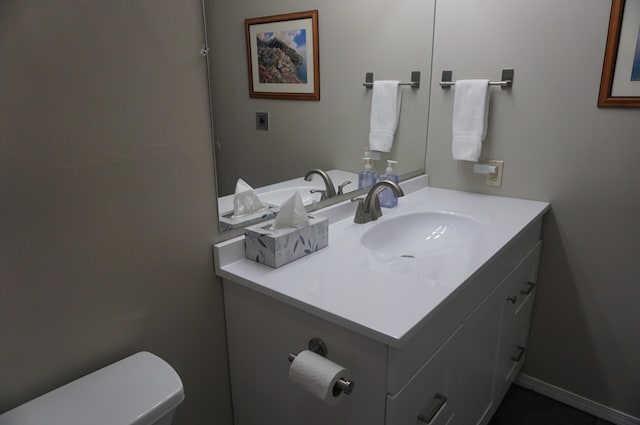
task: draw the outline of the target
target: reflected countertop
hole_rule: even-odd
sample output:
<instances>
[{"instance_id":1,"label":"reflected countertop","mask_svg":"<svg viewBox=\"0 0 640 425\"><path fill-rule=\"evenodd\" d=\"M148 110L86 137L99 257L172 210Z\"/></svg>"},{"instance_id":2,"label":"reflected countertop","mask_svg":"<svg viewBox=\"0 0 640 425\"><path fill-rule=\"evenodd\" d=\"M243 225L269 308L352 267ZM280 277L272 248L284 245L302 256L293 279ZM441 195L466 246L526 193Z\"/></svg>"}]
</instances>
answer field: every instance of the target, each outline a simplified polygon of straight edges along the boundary
<instances>
[{"instance_id":1,"label":"reflected countertop","mask_svg":"<svg viewBox=\"0 0 640 425\"><path fill-rule=\"evenodd\" d=\"M273 216L278 210L280 205L292 196L295 191L299 191L304 205L307 206L320 201L321 197L320 193L311 193L310 191L314 189L319 190L325 190L324 183L319 176L314 176L310 182L301 177L257 188L254 188L254 192L265 205L268 209L244 216L235 218L231 216L233 212L234 208L233 202L234 196L233 194L218 198L218 209L221 223L231 228L239 225L242 226L262 218L266 214ZM344 187L344 194L358 189L358 175L350 172L334 169L327 172L337 189L337 186L348 181L352 182Z\"/></svg>"}]
</instances>

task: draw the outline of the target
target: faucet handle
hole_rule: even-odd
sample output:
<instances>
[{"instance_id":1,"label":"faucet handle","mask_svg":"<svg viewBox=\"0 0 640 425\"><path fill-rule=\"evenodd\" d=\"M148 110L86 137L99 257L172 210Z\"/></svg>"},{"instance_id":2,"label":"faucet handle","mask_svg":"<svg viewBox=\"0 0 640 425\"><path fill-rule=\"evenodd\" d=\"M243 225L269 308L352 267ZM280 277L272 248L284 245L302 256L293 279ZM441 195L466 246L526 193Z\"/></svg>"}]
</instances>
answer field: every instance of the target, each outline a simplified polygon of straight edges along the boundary
<instances>
[{"instance_id":1,"label":"faucet handle","mask_svg":"<svg viewBox=\"0 0 640 425\"><path fill-rule=\"evenodd\" d=\"M338 191L337 195L343 195L344 193L343 188L344 190L344 187L352 183L350 182L352 181L346 181L344 182L338 186Z\"/></svg>"},{"instance_id":2,"label":"faucet handle","mask_svg":"<svg viewBox=\"0 0 640 425\"><path fill-rule=\"evenodd\" d=\"M351 202L358 202L356 213L354 217L354 223L359 224L363 224L371 221L371 214L367 213L366 210L365 200L365 196L362 196L351 199Z\"/></svg>"}]
</instances>

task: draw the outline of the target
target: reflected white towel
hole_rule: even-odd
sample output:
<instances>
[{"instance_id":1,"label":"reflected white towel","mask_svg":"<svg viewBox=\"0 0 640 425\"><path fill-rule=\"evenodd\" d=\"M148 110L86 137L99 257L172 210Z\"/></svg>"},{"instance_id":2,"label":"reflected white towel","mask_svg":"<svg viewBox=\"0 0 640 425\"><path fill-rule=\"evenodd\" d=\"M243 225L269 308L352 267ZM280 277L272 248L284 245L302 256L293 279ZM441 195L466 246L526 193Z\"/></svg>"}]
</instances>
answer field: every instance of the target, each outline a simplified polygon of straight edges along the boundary
<instances>
[{"instance_id":1,"label":"reflected white towel","mask_svg":"<svg viewBox=\"0 0 640 425\"><path fill-rule=\"evenodd\" d=\"M488 125L489 93L488 94L489 80L458 80L455 84L455 90L452 126L452 155L455 160L478 161L482 147L482 141L485 139Z\"/></svg>"},{"instance_id":2,"label":"reflected white towel","mask_svg":"<svg viewBox=\"0 0 640 425\"><path fill-rule=\"evenodd\" d=\"M389 80L391 81L374 81L373 88L370 123L369 146L370 150L386 152L390 152L393 142L399 118L401 103L401 93L399 89L399 81Z\"/></svg>"}]
</instances>

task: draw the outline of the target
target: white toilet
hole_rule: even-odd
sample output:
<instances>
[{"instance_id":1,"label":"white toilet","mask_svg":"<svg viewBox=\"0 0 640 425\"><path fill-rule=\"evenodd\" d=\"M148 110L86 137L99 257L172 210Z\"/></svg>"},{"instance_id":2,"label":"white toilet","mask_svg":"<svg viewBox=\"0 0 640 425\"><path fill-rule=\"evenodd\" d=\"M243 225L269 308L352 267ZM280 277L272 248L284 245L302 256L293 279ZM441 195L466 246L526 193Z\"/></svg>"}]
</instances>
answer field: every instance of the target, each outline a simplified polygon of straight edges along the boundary
<instances>
[{"instance_id":1,"label":"white toilet","mask_svg":"<svg viewBox=\"0 0 640 425\"><path fill-rule=\"evenodd\" d=\"M162 359L148 352L140 352L76 380L0 415L0 425L170 425L176 408L185 399L181 380L173 368Z\"/></svg>"}]
</instances>

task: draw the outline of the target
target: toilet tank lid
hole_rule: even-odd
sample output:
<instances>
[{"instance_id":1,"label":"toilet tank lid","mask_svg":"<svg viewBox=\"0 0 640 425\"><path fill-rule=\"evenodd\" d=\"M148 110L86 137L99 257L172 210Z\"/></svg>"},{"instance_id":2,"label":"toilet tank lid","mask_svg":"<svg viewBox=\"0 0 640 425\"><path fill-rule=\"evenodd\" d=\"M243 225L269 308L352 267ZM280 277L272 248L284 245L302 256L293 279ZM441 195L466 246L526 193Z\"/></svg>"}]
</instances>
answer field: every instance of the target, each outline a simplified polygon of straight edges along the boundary
<instances>
[{"instance_id":1,"label":"toilet tank lid","mask_svg":"<svg viewBox=\"0 0 640 425\"><path fill-rule=\"evenodd\" d=\"M184 398L182 382L173 368L158 356L148 352L140 352L80 378L0 415L0 425L37 425L41 424L54 425L138 425L151 424L178 406Z\"/></svg>"}]
</instances>

